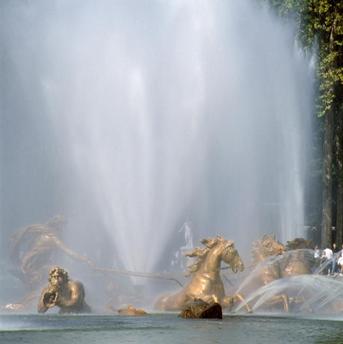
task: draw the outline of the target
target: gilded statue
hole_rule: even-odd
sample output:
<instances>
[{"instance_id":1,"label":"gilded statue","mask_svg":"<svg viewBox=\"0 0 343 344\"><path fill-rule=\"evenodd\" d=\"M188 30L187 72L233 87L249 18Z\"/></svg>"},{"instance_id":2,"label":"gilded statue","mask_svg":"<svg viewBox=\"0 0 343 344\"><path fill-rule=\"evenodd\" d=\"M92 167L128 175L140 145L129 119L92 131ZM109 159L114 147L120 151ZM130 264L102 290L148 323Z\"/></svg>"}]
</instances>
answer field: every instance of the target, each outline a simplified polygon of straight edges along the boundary
<instances>
[{"instance_id":1,"label":"gilded statue","mask_svg":"<svg viewBox=\"0 0 343 344\"><path fill-rule=\"evenodd\" d=\"M161 298L156 303L155 308L162 310L180 310L189 302L199 299L210 304L217 303L224 305L226 302L224 286L220 275L221 263L223 261L229 265L233 272L243 271L244 265L235 247L234 242L218 236L219 237L204 239L200 242L206 247L198 247L187 253L186 256L195 258L196 260L194 264L188 267L189 274L192 278L187 285L176 294L168 295Z\"/></svg>"},{"instance_id":2,"label":"gilded statue","mask_svg":"<svg viewBox=\"0 0 343 344\"><path fill-rule=\"evenodd\" d=\"M144 309L138 308L133 307L135 306L129 305L126 307L118 309L118 314L124 316L143 316L148 314Z\"/></svg>"},{"instance_id":3,"label":"gilded statue","mask_svg":"<svg viewBox=\"0 0 343 344\"><path fill-rule=\"evenodd\" d=\"M68 272L60 267L53 267L49 273L49 281L48 286L43 289L40 296L37 308L39 313L44 313L52 307L60 307L59 313L90 313L90 308L85 301L85 293L83 285L81 282L69 279Z\"/></svg>"},{"instance_id":4,"label":"gilded statue","mask_svg":"<svg viewBox=\"0 0 343 344\"><path fill-rule=\"evenodd\" d=\"M13 265L16 270L13 271L16 275L24 284L29 289L35 289L43 281L48 269L48 265L51 265L51 261L57 247L63 246L59 238L61 231L65 224L65 220L63 216L58 215L53 218L44 224L33 224L15 232L10 241L10 259Z\"/></svg>"},{"instance_id":5,"label":"gilded statue","mask_svg":"<svg viewBox=\"0 0 343 344\"><path fill-rule=\"evenodd\" d=\"M77 253L65 245L61 238L63 229L66 224L65 218L61 215L56 215L45 223L39 224L33 224L18 230L11 236L9 244L9 257L12 264L11 272L22 281L26 291L26 295L16 303L11 303L2 308L8 311L22 311L37 299L37 289L44 283L46 274L49 272L49 268L58 260L58 254L66 255L75 260L80 261L86 264L90 267L94 265L88 258Z\"/></svg>"},{"instance_id":6,"label":"gilded statue","mask_svg":"<svg viewBox=\"0 0 343 344\"><path fill-rule=\"evenodd\" d=\"M300 238L288 242L286 247L270 235L264 235L262 239L254 241L252 247L252 255L255 269L251 273L242 283L237 292L232 298L233 305L241 301L246 310L251 312L251 305L246 302L246 296L251 294L259 288L281 278L307 274L311 274L314 261L312 252L304 248L311 244L310 242ZM274 296L273 300L269 300L269 305L283 304L284 311L288 311L290 299L286 294Z\"/></svg>"},{"instance_id":7,"label":"gilded statue","mask_svg":"<svg viewBox=\"0 0 343 344\"><path fill-rule=\"evenodd\" d=\"M89 265L93 264L87 258L75 252L65 245L61 238L62 231L66 223L65 218L61 215L57 215L44 224L34 224L16 232L11 238L10 251L10 259L16 269L15 273L22 281L27 288L33 290L43 282L46 274L56 258L56 253L61 252L76 260L82 261Z\"/></svg>"},{"instance_id":8,"label":"gilded statue","mask_svg":"<svg viewBox=\"0 0 343 344\"><path fill-rule=\"evenodd\" d=\"M286 246L286 250L288 251L292 250L305 249L309 249L313 250L315 246L312 240L307 240L303 238L295 238L295 239L287 241Z\"/></svg>"}]
</instances>

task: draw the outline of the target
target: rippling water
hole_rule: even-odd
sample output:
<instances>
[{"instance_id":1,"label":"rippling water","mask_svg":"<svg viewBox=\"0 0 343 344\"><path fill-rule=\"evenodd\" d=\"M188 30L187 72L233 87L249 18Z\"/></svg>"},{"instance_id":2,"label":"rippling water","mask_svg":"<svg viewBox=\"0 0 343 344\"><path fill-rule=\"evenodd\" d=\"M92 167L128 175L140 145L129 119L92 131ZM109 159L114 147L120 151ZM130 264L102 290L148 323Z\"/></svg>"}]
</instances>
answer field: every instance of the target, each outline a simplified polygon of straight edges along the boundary
<instances>
[{"instance_id":1,"label":"rippling water","mask_svg":"<svg viewBox=\"0 0 343 344\"><path fill-rule=\"evenodd\" d=\"M225 316L223 320L186 320L178 318L175 314L157 314L144 317L129 317L90 315L86 316L73 315L69 316L53 315L0 315L0 343L61 343L65 344L82 343L190 343L196 344L209 343L314 343L343 343L343 333L342 318L326 319L316 319L287 317L245 316Z\"/></svg>"}]
</instances>

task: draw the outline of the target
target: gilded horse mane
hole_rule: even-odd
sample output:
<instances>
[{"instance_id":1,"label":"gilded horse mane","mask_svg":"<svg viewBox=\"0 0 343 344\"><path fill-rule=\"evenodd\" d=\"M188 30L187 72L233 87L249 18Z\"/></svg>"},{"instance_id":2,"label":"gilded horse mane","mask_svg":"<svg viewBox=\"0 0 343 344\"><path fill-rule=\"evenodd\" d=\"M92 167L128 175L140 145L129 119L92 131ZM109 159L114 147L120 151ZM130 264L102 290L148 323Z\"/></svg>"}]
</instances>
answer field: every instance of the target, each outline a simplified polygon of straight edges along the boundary
<instances>
[{"instance_id":1,"label":"gilded horse mane","mask_svg":"<svg viewBox=\"0 0 343 344\"><path fill-rule=\"evenodd\" d=\"M287 242L286 246L286 250L290 250L305 249L311 249L313 250L315 245L314 244L312 241L313 240L307 240L303 238L295 238L295 239L288 241Z\"/></svg>"},{"instance_id":2,"label":"gilded horse mane","mask_svg":"<svg viewBox=\"0 0 343 344\"><path fill-rule=\"evenodd\" d=\"M234 242L230 240L226 240L222 237L218 236L217 237L204 239L200 242L206 247L197 247L190 251L185 254L185 256L194 258L196 259L194 263L188 266L187 267L188 272L187 274L188 276L198 271L202 265L207 256L209 252L219 244L221 244L225 243L225 246L232 246Z\"/></svg>"},{"instance_id":3,"label":"gilded horse mane","mask_svg":"<svg viewBox=\"0 0 343 344\"><path fill-rule=\"evenodd\" d=\"M269 235L264 235L262 239L260 240L255 240L252 245L252 256L255 262L256 261L260 261L265 259L268 257L280 254L281 253L285 250L284 245L283 245L275 239L275 236Z\"/></svg>"}]
</instances>

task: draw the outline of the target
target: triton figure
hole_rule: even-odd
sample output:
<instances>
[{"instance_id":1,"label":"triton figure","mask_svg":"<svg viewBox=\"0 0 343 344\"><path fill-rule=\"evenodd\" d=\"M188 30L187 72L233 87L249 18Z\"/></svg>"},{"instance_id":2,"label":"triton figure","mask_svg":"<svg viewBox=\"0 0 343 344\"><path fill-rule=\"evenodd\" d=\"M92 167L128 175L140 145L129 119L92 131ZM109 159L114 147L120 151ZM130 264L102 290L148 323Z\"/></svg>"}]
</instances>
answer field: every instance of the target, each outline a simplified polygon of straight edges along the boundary
<instances>
[{"instance_id":1,"label":"triton figure","mask_svg":"<svg viewBox=\"0 0 343 344\"><path fill-rule=\"evenodd\" d=\"M49 309L56 306L60 308L59 313L90 313L90 308L85 301L85 293L84 288L81 282L70 280L67 271L59 267L53 267L49 273L49 285L42 291L37 308L39 313L44 313Z\"/></svg>"}]
</instances>

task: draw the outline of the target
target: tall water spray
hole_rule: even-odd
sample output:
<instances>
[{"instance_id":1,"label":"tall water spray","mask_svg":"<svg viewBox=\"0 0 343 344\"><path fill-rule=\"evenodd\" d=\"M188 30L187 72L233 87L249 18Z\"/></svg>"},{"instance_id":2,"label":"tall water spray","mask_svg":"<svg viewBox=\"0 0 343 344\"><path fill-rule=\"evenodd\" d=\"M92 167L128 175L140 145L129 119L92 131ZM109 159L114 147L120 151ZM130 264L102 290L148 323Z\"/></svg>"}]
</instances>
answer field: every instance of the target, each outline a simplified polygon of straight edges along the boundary
<instances>
[{"instance_id":1,"label":"tall water spray","mask_svg":"<svg viewBox=\"0 0 343 344\"><path fill-rule=\"evenodd\" d=\"M74 248L92 255L97 259L110 257L109 266L117 262L129 270L151 271L168 263L180 227L186 221L192 221L195 242L205 235L221 234L236 241L239 248L249 248L253 238L265 233L275 232L281 240L303 235L304 213L305 148L309 141L311 92L311 73L308 62L295 46L292 26L279 21L253 0L231 1L172 1L146 0L132 1L89 0L23 1L1 1L1 15L2 111L1 131L2 143L2 229L5 239L15 227L46 219L56 213L63 212L69 221L64 237Z\"/></svg>"}]
</instances>

